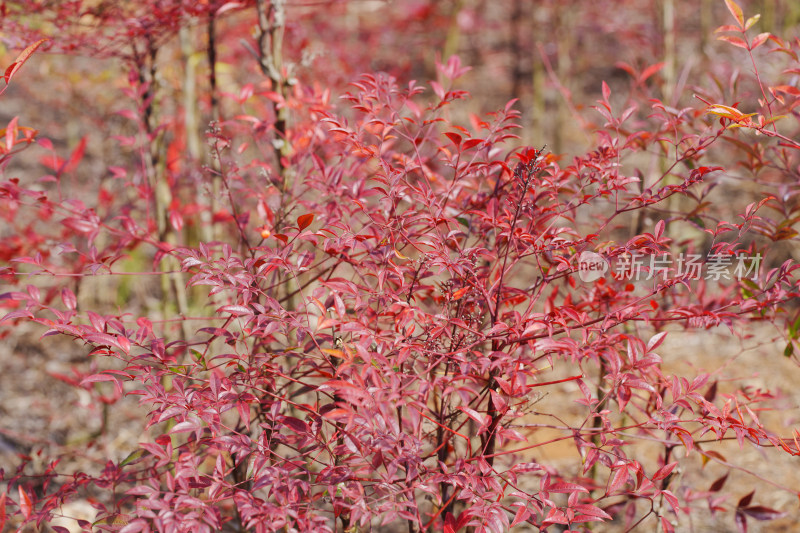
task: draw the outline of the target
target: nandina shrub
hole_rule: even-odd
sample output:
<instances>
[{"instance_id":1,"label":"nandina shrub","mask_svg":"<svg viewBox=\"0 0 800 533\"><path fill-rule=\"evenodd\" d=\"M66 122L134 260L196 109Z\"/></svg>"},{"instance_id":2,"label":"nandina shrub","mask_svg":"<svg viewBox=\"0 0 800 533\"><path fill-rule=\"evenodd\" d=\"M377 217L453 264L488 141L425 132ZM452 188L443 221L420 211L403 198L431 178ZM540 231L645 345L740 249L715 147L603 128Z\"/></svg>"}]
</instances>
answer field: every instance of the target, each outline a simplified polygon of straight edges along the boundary
<instances>
[{"instance_id":1,"label":"nandina shrub","mask_svg":"<svg viewBox=\"0 0 800 533\"><path fill-rule=\"evenodd\" d=\"M709 197L715 177L726 172L712 154L726 142L758 161L781 162L790 173L796 145L770 123L714 101L679 110L658 101L618 109L605 83L596 109L605 120L592 150L569 161L540 147L518 147L515 102L489 117L462 114L457 81L467 70L455 56L437 65L438 79L424 85L373 72L360 77L335 101L330 89L283 79L261 48L259 68L265 78L227 96L207 134L210 158L206 167L181 152L180 127L157 115L156 57L133 58L126 94L135 105L125 112L140 134L119 139L136 157L110 171L134 194L89 202L60 187L49 189L6 175L1 190L8 222L32 238L20 243L3 274L20 287L5 294L5 325L30 321L89 346L97 368L77 370L72 383L112 409L135 397L146 410L144 439L97 472L60 472L56 460L39 473L26 461L13 473L4 473L0 521L46 523L68 499L89 494L98 511L95 523L81 527L123 531L300 530L502 531L526 523L541 530L589 528L595 522L618 520L628 529L651 522L670 532L705 502L712 511L724 510L725 477L706 487L691 487L677 475L685 454L737 467L712 446L728 438L773 454L798 454L797 442L766 429L758 416L774 399L768 391L743 388L717 393L728 377L721 373L670 374L658 353L667 335L699 335L720 325L738 331L757 321L773 319L797 292L792 261L768 269L750 232L787 238L793 212L785 199L762 195L728 221L716 218ZM117 273L118 261L149 253L165 306L143 315L83 308L63 278ZM785 144L770 158L735 135L731 125L753 128ZM733 508L737 524L781 515L749 494ZM2 164L36 136L13 121L6 129ZM575 449L574 461L556 465L530 454L560 441ZM80 164L82 148L63 160L51 159L56 184ZM666 162L663 174L648 177L638 164L648 151ZM679 237L687 226L704 229L707 241ZM791 108L796 95L787 85L772 90ZM713 275L702 279L684 262L689 259ZM597 279L585 267L593 264L610 268ZM789 353L799 328L791 323ZM747 24L730 4L740 30ZM194 196L197 182L211 194ZM796 62L789 44L776 42ZM36 44L16 62L20 67Z\"/></svg>"}]
</instances>

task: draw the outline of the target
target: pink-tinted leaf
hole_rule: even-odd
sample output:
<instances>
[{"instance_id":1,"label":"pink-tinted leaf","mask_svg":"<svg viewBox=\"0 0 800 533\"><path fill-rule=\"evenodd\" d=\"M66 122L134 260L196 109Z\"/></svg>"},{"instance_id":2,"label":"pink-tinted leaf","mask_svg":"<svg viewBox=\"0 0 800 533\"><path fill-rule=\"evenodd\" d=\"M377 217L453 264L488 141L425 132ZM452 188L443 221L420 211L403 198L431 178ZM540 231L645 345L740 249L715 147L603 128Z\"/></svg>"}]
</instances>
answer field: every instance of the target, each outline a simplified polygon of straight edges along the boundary
<instances>
[{"instance_id":1,"label":"pink-tinted leaf","mask_svg":"<svg viewBox=\"0 0 800 533\"><path fill-rule=\"evenodd\" d=\"M642 83L659 71L664 68L665 64L664 62L660 62L650 66L645 69L642 73L639 78L639 83Z\"/></svg>"},{"instance_id":2,"label":"pink-tinted leaf","mask_svg":"<svg viewBox=\"0 0 800 533\"><path fill-rule=\"evenodd\" d=\"M8 124L5 131L5 143L6 151L9 152L12 150L15 144L18 133L17 125L18 117L14 116Z\"/></svg>"},{"instance_id":3,"label":"pink-tinted leaf","mask_svg":"<svg viewBox=\"0 0 800 533\"><path fill-rule=\"evenodd\" d=\"M649 352L655 349L662 344L666 336L667 332L661 332L651 337L646 346L646 351Z\"/></svg>"},{"instance_id":4,"label":"pink-tinted leaf","mask_svg":"<svg viewBox=\"0 0 800 533\"><path fill-rule=\"evenodd\" d=\"M183 228L184 222L182 214L177 210L169 210L169 216L170 224L175 231L179 231Z\"/></svg>"},{"instance_id":5,"label":"pink-tinted leaf","mask_svg":"<svg viewBox=\"0 0 800 533\"><path fill-rule=\"evenodd\" d=\"M227 2L218 8L214 14L215 16L219 16L223 14L228 11L234 10L243 6L243 4L239 2Z\"/></svg>"},{"instance_id":6,"label":"pink-tinted leaf","mask_svg":"<svg viewBox=\"0 0 800 533\"><path fill-rule=\"evenodd\" d=\"M127 355L130 351L131 346L128 338L122 335L116 335L116 343L119 348Z\"/></svg>"},{"instance_id":7,"label":"pink-tinted leaf","mask_svg":"<svg viewBox=\"0 0 800 533\"><path fill-rule=\"evenodd\" d=\"M602 92L603 98L605 102L608 102L609 98L610 98L611 92L610 88L607 83L604 80L602 83Z\"/></svg>"},{"instance_id":8,"label":"pink-tinted leaf","mask_svg":"<svg viewBox=\"0 0 800 533\"><path fill-rule=\"evenodd\" d=\"M77 306L77 300L75 294L71 290L67 288L63 288L61 292L61 297L64 304L67 308L71 310L75 310Z\"/></svg>"},{"instance_id":9,"label":"pink-tinted leaf","mask_svg":"<svg viewBox=\"0 0 800 533\"><path fill-rule=\"evenodd\" d=\"M577 484L564 482L558 482L548 486L548 492L563 493L574 493L572 492L588 493L589 491L586 487Z\"/></svg>"},{"instance_id":10,"label":"pink-tinted leaf","mask_svg":"<svg viewBox=\"0 0 800 533\"><path fill-rule=\"evenodd\" d=\"M116 377L106 374L94 374L84 378L80 383L82 386L93 383L100 382L113 382L118 385L118 380Z\"/></svg>"},{"instance_id":11,"label":"pink-tinted leaf","mask_svg":"<svg viewBox=\"0 0 800 533\"><path fill-rule=\"evenodd\" d=\"M197 431L202 428L202 425L195 421L189 420L178 423L171 428L170 434L185 432Z\"/></svg>"},{"instance_id":12,"label":"pink-tinted leaf","mask_svg":"<svg viewBox=\"0 0 800 533\"><path fill-rule=\"evenodd\" d=\"M610 520L614 518L603 510L593 505L585 504L577 504L573 506L574 510L588 516L598 519L603 519Z\"/></svg>"},{"instance_id":13,"label":"pink-tinted leaf","mask_svg":"<svg viewBox=\"0 0 800 533\"><path fill-rule=\"evenodd\" d=\"M84 136L79 142L75 149L72 152L68 160L64 165L64 172L71 172L77 169L79 164L82 159L85 152L87 141L87 136Z\"/></svg>"},{"instance_id":14,"label":"pink-tinted leaf","mask_svg":"<svg viewBox=\"0 0 800 533\"><path fill-rule=\"evenodd\" d=\"M751 43L751 50L755 49L763 44L770 38L771 34L767 32L760 34L753 39Z\"/></svg>"},{"instance_id":15,"label":"pink-tinted leaf","mask_svg":"<svg viewBox=\"0 0 800 533\"><path fill-rule=\"evenodd\" d=\"M738 23L740 27L744 27L744 18L742 10L738 4L732 0L725 0L726 5L728 9Z\"/></svg>"},{"instance_id":16,"label":"pink-tinted leaf","mask_svg":"<svg viewBox=\"0 0 800 533\"><path fill-rule=\"evenodd\" d=\"M744 49L748 49L748 44L742 39L738 37L725 35L719 35L716 39L728 42L733 45Z\"/></svg>"},{"instance_id":17,"label":"pink-tinted leaf","mask_svg":"<svg viewBox=\"0 0 800 533\"><path fill-rule=\"evenodd\" d=\"M499 394L493 390L490 390L490 394L492 398L493 404L496 410L502 411L506 408L507 404L506 400Z\"/></svg>"},{"instance_id":18,"label":"pink-tinted leaf","mask_svg":"<svg viewBox=\"0 0 800 533\"><path fill-rule=\"evenodd\" d=\"M490 418L488 414L481 414L474 410L468 407L459 406L458 408L465 413L472 419L481 427L485 427L489 422Z\"/></svg>"},{"instance_id":19,"label":"pink-tinted leaf","mask_svg":"<svg viewBox=\"0 0 800 533\"><path fill-rule=\"evenodd\" d=\"M219 313L229 313L235 316L251 315L253 314L253 310L245 306L239 305L227 305L219 308L216 312Z\"/></svg>"},{"instance_id":20,"label":"pink-tinted leaf","mask_svg":"<svg viewBox=\"0 0 800 533\"><path fill-rule=\"evenodd\" d=\"M569 524L569 520L566 516L563 511L557 508L552 508L548 513L544 521L544 525L557 524Z\"/></svg>"},{"instance_id":21,"label":"pink-tinted leaf","mask_svg":"<svg viewBox=\"0 0 800 533\"><path fill-rule=\"evenodd\" d=\"M748 529L746 515L738 510L734 514L734 521L736 525L738 533L747 533Z\"/></svg>"},{"instance_id":22,"label":"pink-tinted leaf","mask_svg":"<svg viewBox=\"0 0 800 533\"><path fill-rule=\"evenodd\" d=\"M673 462L662 467L652 476L652 481L660 480L666 478L674 469L677 465L677 462Z\"/></svg>"},{"instance_id":23,"label":"pink-tinted leaf","mask_svg":"<svg viewBox=\"0 0 800 533\"><path fill-rule=\"evenodd\" d=\"M87 220L83 218L73 217L68 217L62 220L62 224L68 228L73 230L79 233L91 233L97 229L97 225L93 221Z\"/></svg>"},{"instance_id":24,"label":"pink-tinted leaf","mask_svg":"<svg viewBox=\"0 0 800 533\"><path fill-rule=\"evenodd\" d=\"M662 494L675 513L679 513L681 511L678 499L672 492L668 490L664 490L661 494Z\"/></svg>"},{"instance_id":25,"label":"pink-tinted leaf","mask_svg":"<svg viewBox=\"0 0 800 533\"><path fill-rule=\"evenodd\" d=\"M657 240L661 238L664 232L665 226L664 220L659 220L656 225L655 228L655 237Z\"/></svg>"},{"instance_id":26,"label":"pink-tinted leaf","mask_svg":"<svg viewBox=\"0 0 800 533\"><path fill-rule=\"evenodd\" d=\"M737 510L757 520L762 521L773 520L787 515L787 513L779 511L763 506L748 506Z\"/></svg>"},{"instance_id":27,"label":"pink-tinted leaf","mask_svg":"<svg viewBox=\"0 0 800 533\"><path fill-rule=\"evenodd\" d=\"M7 320L12 320L18 318L25 318L32 319L34 318L33 314L26 310L20 310L16 311L13 311L7 314L0 319L0 322L3 322Z\"/></svg>"},{"instance_id":28,"label":"pink-tinted leaf","mask_svg":"<svg viewBox=\"0 0 800 533\"><path fill-rule=\"evenodd\" d=\"M440 100L444 100L445 94L444 88L443 88L441 84L435 81L431 81L430 84L436 95Z\"/></svg>"}]
</instances>

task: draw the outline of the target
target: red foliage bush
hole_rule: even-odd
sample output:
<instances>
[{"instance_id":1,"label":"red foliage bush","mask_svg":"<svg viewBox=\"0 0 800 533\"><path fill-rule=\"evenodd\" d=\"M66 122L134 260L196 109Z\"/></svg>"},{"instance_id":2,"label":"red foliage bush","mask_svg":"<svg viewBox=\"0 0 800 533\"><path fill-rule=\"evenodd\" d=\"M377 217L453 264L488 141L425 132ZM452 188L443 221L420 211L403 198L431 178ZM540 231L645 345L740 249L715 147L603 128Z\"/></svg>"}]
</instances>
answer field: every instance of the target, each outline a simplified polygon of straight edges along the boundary
<instances>
[{"instance_id":1,"label":"red foliage bush","mask_svg":"<svg viewBox=\"0 0 800 533\"><path fill-rule=\"evenodd\" d=\"M82 528L126 531L359 531L394 527L415 531L503 531L519 524L577 530L596 521L620 520L627 530L650 519L669 532L700 498L721 511L725 477L708 489L672 486L683 454L736 466L707 443L729 439L776 454L800 454L795 437L771 432L758 419L774 397L767 391L747 389L717 394L721 374L676 375L666 371L658 351L668 332L699 331L722 325L735 329L782 316L787 301L798 296L794 262L768 268L753 233L775 241L794 239L794 183L758 196L737 218L719 219L708 196L723 169L715 154L732 145L751 172L769 167L796 177L797 141L778 127L780 112L792 116L800 92L792 85L761 81L760 113L748 114L706 92L694 108L678 109L654 98L619 106L605 82L596 109L605 120L593 149L569 161L542 148L518 147L515 102L486 117L463 114L456 80L467 72L456 55L436 65L438 79L425 85L379 73L363 74L335 104L335 88L294 77L280 57L286 13L283 2L261 2L203 5L190 12L181 2L155 2L161 11L93 14L103 20L138 21L129 32L130 51L112 50L131 69L125 94L136 106L119 113L136 125L131 135L116 139L131 157L108 169L115 188L101 188L95 200L62 184L84 159L85 141L63 158L32 129L9 122L0 162L6 170L14 153L35 142L52 151L46 160L53 173L43 181L3 176L0 194L5 219L17 237L3 244L3 279L19 287L2 295L7 328L29 320L91 347L95 370L77 371L72 383L112 409L133 395L147 411L148 438L97 474L59 471L56 457L43 472L31 472L27 462L1 477L0 522L43 524L67 500L90 493L99 516ZM243 28L257 18L257 37L247 45L262 78L225 95L211 82L205 109L214 119L207 134L210 159L189 152L185 109L172 115L157 88L159 42L178 32L183 21L213 20L231 10ZM152 260L161 310L139 316L82 308L71 283L86 277L119 274L118 261L138 254ZM728 40L748 53L769 42L797 67L796 47L767 34L748 40L739 7L729 2L739 36ZM568 467L536 461L529 452L557 440L576 451ZM733 508L737 524L779 517L780 511L752 503L752 492ZM98 43L75 31L46 45L98 54ZM610 267L604 276L589 281L580 269L586 251ZM640 155L654 154L666 165L653 180L639 167ZM701 279L683 267L687 256L717 276ZM789 314L787 356L794 354L799 327ZM36 41L5 74L7 84L41 42ZM542 412L537 404L545 394L556 396L562 410ZM551 442L532 440L544 428L559 432ZM764 143L736 133L733 127L760 132ZM642 267L637 280L626 275L634 260ZM707 238L680 238L689 226ZM20 17L19 36L36 33ZM72 20L51 10L53 21Z\"/></svg>"}]
</instances>

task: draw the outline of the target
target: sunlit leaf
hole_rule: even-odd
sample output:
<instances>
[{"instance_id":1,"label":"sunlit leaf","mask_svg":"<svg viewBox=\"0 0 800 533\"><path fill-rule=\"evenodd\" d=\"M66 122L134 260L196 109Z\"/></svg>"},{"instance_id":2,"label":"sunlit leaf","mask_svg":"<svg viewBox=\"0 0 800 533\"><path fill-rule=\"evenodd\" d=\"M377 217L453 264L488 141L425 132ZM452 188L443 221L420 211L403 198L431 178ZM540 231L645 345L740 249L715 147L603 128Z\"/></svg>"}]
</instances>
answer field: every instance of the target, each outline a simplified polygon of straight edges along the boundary
<instances>
[{"instance_id":1,"label":"sunlit leaf","mask_svg":"<svg viewBox=\"0 0 800 533\"><path fill-rule=\"evenodd\" d=\"M742 10L738 4L732 0L725 0L726 5L733 16L741 28L744 24L744 19Z\"/></svg>"}]
</instances>

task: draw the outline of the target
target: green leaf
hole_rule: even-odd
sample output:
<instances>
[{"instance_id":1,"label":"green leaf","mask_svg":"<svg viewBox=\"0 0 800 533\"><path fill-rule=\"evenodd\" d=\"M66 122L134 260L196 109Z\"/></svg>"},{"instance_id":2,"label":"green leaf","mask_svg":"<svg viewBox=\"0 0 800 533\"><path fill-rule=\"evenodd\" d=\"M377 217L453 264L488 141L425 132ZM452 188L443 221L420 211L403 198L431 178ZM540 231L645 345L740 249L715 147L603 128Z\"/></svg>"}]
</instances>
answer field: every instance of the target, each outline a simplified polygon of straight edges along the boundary
<instances>
[{"instance_id":1,"label":"green leaf","mask_svg":"<svg viewBox=\"0 0 800 533\"><path fill-rule=\"evenodd\" d=\"M798 337L798 330L800 330L800 314L797 319L791 324L790 324L788 329L790 334L791 338L796 340Z\"/></svg>"},{"instance_id":2,"label":"green leaf","mask_svg":"<svg viewBox=\"0 0 800 533\"><path fill-rule=\"evenodd\" d=\"M761 16L760 14L756 14L755 16L749 17L745 23L744 28L746 30L753 26L759 20Z\"/></svg>"},{"instance_id":3,"label":"green leaf","mask_svg":"<svg viewBox=\"0 0 800 533\"><path fill-rule=\"evenodd\" d=\"M689 220L698 226L699 228L703 229L706 227L702 218L698 216L691 216L693 217L689 217Z\"/></svg>"},{"instance_id":4,"label":"green leaf","mask_svg":"<svg viewBox=\"0 0 800 533\"><path fill-rule=\"evenodd\" d=\"M138 449L129 454L124 460L120 462L119 466L125 466L134 462L140 458L144 455L145 451L144 449Z\"/></svg>"}]
</instances>

